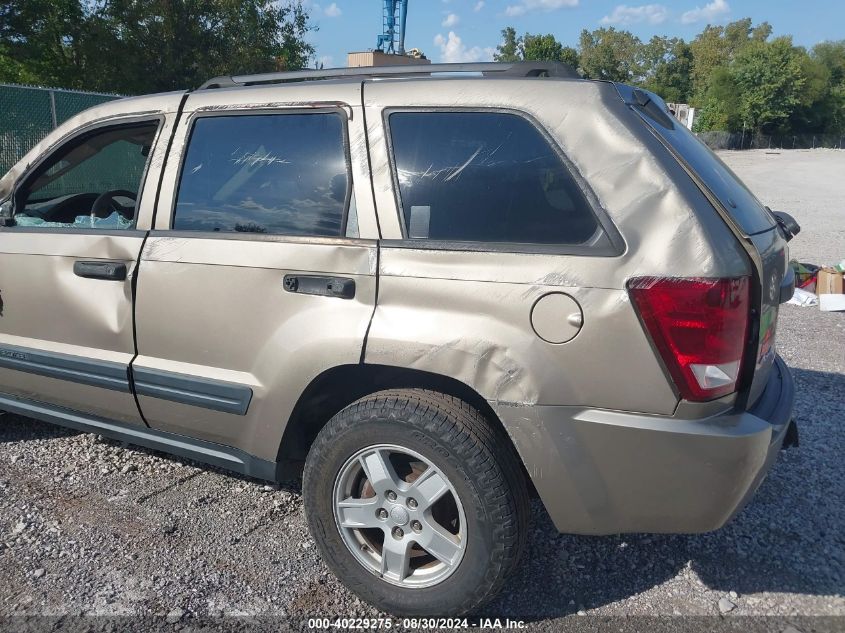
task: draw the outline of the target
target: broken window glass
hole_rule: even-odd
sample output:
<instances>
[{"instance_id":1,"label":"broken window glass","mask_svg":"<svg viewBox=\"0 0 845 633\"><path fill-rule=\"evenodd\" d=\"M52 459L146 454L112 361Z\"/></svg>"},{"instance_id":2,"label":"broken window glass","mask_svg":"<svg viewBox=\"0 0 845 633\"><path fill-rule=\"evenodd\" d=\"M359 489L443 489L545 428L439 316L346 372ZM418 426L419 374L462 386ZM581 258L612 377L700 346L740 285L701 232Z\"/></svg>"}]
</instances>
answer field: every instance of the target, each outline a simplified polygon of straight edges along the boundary
<instances>
[{"instance_id":1,"label":"broken window glass","mask_svg":"<svg viewBox=\"0 0 845 633\"><path fill-rule=\"evenodd\" d=\"M74 139L62 146L46 159L17 193L18 208L14 217L15 226L42 228L64 228L112 230L127 229L134 227L138 196L149 155L158 127L158 122L102 128Z\"/></svg>"}]
</instances>

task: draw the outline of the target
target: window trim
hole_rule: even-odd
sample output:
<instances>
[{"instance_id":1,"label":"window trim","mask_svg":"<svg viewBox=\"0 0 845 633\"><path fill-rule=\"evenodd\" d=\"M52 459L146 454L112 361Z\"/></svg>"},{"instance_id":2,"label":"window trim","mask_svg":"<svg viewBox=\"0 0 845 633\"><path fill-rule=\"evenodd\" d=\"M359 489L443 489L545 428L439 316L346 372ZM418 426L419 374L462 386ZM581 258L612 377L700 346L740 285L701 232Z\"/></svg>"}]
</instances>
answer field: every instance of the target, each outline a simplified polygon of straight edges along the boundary
<instances>
[{"instance_id":1,"label":"window trim","mask_svg":"<svg viewBox=\"0 0 845 633\"><path fill-rule=\"evenodd\" d=\"M382 241L386 247L411 249L480 252L484 251L536 254L617 257L626 251L625 242L599 201L595 193L559 145L542 124L530 114L521 110L499 107L480 107L428 106L422 107L403 106L383 108L382 116L397 215L403 237L399 239L386 239ZM502 114L520 117L535 129L554 151L579 188L603 233L596 244L583 243L566 245L507 242L413 239L407 236L400 190L390 120L391 115L397 113L463 113Z\"/></svg>"},{"instance_id":2,"label":"window trim","mask_svg":"<svg viewBox=\"0 0 845 633\"><path fill-rule=\"evenodd\" d=\"M372 247L376 244L377 240L373 238L338 237L324 236L308 236L298 235L227 232L218 232L166 229L151 229L148 237L192 238L213 239L235 241L247 241L277 243L304 244L322 244L334 246L357 246ZM244 239L243 235L250 236Z\"/></svg>"},{"instance_id":3,"label":"window trim","mask_svg":"<svg viewBox=\"0 0 845 633\"><path fill-rule=\"evenodd\" d=\"M281 237L313 239L317 238L340 239L358 239L356 238L347 238L346 233L351 200L354 192L354 186L349 135L349 117L344 107L329 105L323 107L259 108L247 109L241 108L222 111L193 110L185 121L189 128L181 148L176 174L176 180L172 197L169 224L166 230L175 233L189 234L202 239L237 239L243 241L264 241L259 238L265 235ZM348 183L342 217L340 234L336 236L322 236L275 233L267 234L240 233L232 231L195 231L184 229L174 229L177 202L182 183L184 165L194 132L196 121L203 118L214 118L248 116L284 116L294 114L339 114L341 121L341 136Z\"/></svg>"},{"instance_id":4,"label":"window trim","mask_svg":"<svg viewBox=\"0 0 845 633\"><path fill-rule=\"evenodd\" d=\"M97 120L74 129L60 138L42 153L18 178L9 198L12 204L11 216L13 220L18 212L18 202L22 191L48 159L65 146L82 138L110 128L130 127L148 123L156 123L157 127L151 148L140 180L132 227L125 229L103 229L60 227L8 226L0 226L0 232L27 233L54 233L59 234L136 236L145 234L146 230L137 228L138 214L151 167L153 153L161 138L162 132L165 128L165 114L142 115L120 116Z\"/></svg>"}]
</instances>

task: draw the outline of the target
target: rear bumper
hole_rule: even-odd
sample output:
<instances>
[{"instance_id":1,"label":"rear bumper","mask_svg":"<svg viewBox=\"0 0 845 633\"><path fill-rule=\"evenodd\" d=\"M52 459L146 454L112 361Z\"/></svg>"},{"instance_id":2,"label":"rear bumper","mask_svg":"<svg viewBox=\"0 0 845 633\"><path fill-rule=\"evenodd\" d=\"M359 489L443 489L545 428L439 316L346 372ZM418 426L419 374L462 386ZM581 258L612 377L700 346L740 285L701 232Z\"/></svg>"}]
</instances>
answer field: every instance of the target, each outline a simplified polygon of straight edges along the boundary
<instances>
[{"instance_id":1,"label":"rear bumper","mask_svg":"<svg viewBox=\"0 0 845 633\"><path fill-rule=\"evenodd\" d=\"M575 407L541 406L525 407L493 405L513 439L540 496L560 532L586 534L611 534L628 532L693 533L718 529L733 517L753 495L777 457L792 418L794 387L788 368L777 358L767 386L756 405L747 412L731 412L700 420L687 420Z\"/></svg>"}]
</instances>

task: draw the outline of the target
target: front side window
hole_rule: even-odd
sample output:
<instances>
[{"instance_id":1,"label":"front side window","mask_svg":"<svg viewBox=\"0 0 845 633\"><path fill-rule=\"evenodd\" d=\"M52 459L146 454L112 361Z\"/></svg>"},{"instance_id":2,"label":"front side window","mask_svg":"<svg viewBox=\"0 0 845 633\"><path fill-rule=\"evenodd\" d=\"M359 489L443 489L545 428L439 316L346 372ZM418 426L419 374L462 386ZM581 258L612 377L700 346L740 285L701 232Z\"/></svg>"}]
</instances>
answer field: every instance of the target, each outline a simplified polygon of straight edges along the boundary
<instances>
[{"instance_id":1,"label":"front side window","mask_svg":"<svg viewBox=\"0 0 845 633\"><path fill-rule=\"evenodd\" d=\"M182 169L173 224L175 230L254 233L311 236L342 236L350 182L344 139L344 121L338 113L277 114L200 117L195 121Z\"/></svg>"},{"instance_id":2,"label":"front side window","mask_svg":"<svg viewBox=\"0 0 845 633\"><path fill-rule=\"evenodd\" d=\"M408 238L451 241L557 245L583 244L602 234L596 217L564 162L543 134L528 120L515 114L492 112L395 112L389 115L389 126L405 231Z\"/></svg>"},{"instance_id":3,"label":"front side window","mask_svg":"<svg viewBox=\"0 0 845 633\"><path fill-rule=\"evenodd\" d=\"M15 226L43 228L114 229L134 228L137 203L149 155L158 127L158 122L104 128L70 141L61 147L43 163L18 191L14 221Z\"/></svg>"}]
</instances>

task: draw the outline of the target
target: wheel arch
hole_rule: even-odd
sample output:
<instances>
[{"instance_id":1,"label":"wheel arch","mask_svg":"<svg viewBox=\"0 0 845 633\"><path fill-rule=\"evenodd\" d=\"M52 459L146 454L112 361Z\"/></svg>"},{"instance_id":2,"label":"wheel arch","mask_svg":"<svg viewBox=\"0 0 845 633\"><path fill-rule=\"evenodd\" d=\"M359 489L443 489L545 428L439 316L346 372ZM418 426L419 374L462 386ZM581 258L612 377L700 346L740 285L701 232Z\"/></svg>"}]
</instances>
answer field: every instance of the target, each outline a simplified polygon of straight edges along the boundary
<instances>
[{"instance_id":1,"label":"wheel arch","mask_svg":"<svg viewBox=\"0 0 845 633\"><path fill-rule=\"evenodd\" d=\"M302 393L294 407L285 429L278 452L278 461L285 465L288 473L296 472L304 461L311 445L319 432L334 415L350 404L367 395L388 389L419 388L428 389L456 397L476 408L518 455L518 451L501 420L487 400L469 385L449 376L416 369L410 369L378 364L350 364L332 367L314 378ZM533 486L520 457L520 462L526 482L533 494Z\"/></svg>"}]
</instances>

